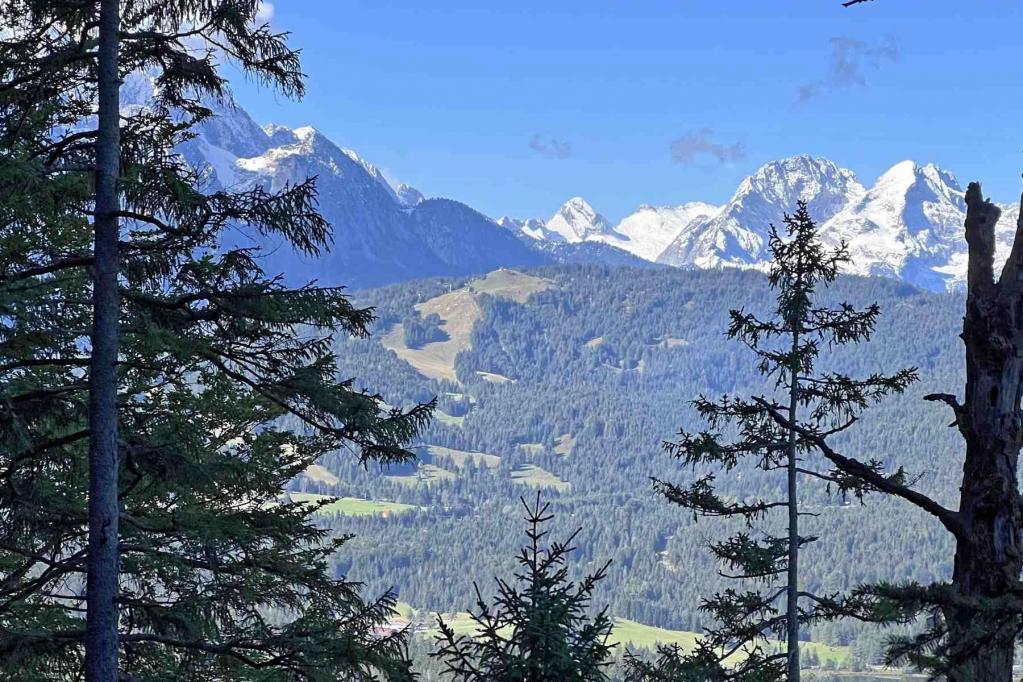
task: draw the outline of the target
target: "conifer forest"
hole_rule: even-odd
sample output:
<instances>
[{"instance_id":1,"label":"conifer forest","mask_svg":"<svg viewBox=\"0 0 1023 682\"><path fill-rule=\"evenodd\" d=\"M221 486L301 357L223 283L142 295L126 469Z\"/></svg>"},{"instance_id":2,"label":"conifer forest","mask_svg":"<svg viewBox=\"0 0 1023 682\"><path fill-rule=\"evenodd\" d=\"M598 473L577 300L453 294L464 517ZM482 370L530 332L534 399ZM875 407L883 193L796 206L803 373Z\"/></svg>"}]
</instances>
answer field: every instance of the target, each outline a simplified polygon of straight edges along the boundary
<instances>
[{"instance_id":1,"label":"conifer forest","mask_svg":"<svg viewBox=\"0 0 1023 682\"><path fill-rule=\"evenodd\" d=\"M516 3L216 0L0 0L0 680L32 682L893 682L1012 682L1023 679L1023 236L1018 35L1023 9L1003 0L827 0Z\"/></svg>"}]
</instances>

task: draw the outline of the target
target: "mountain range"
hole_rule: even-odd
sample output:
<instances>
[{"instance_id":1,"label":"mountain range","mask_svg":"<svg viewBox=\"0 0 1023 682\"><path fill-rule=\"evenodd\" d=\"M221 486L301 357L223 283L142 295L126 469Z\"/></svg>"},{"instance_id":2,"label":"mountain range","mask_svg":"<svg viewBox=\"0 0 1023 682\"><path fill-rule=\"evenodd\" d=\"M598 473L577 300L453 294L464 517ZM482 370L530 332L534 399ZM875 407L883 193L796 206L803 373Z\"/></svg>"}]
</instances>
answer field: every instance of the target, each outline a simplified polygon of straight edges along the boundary
<instances>
[{"instance_id":1,"label":"mountain range","mask_svg":"<svg viewBox=\"0 0 1023 682\"><path fill-rule=\"evenodd\" d=\"M208 168L213 186L239 189L258 183L274 190L316 175L320 210L334 228L334 247L319 258L301 257L278 244L268 244L268 265L290 276L361 288L440 275L468 275L505 267L525 267L562 262L586 262L694 268L740 267L763 270L768 266L769 225L781 226L783 215L805 200L826 242L847 242L851 257L849 273L896 278L931 291L961 288L965 278L966 248L962 227L965 214L963 189L952 174L933 165L904 161L893 165L868 189L851 172L826 159L802 155L767 163L743 180L724 206L695 202L662 207L643 205L615 225L580 196L569 200L549 218L491 218L456 200L425 197L417 188L390 182L380 170L351 150L340 147L312 127L259 126L233 101L210 103L216 115L200 125L197 136L183 145L182 152L191 162ZM122 91L122 106L143 106L152 96L152 86L143 75L130 76ZM1019 214L1018 205L1006 205L996 229L998 255L1006 256Z\"/></svg>"},{"instance_id":2,"label":"mountain range","mask_svg":"<svg viewBox=\"0 0 1023 682\"><path fill-rule=\"evenodd\" d=\"M515 221L505 218L499 222L529 240L577 243L591 242L612 245L649 261L677 267L715 268L724 267L766 269L769 261L768 243L771 224L781 229L785 213L794 211L797 201L805 201L825 240L832 244L847 243L851 259L846 271L858 275L896 278L925 289L937 291L961 288L966 278L966 243L962 232L965 213L964 191L952 174L934 165L903 161L892 166L868 189L851 172L826 159L802 155L768 163L743 180L729 201L723 207L696 202L670 207L643 206L614 226L581 197L572 198L548 220ZM1019 205L1005 205L996 229L997 258L1006 258L1019 216Z\"/></svg>"}]
</instances>

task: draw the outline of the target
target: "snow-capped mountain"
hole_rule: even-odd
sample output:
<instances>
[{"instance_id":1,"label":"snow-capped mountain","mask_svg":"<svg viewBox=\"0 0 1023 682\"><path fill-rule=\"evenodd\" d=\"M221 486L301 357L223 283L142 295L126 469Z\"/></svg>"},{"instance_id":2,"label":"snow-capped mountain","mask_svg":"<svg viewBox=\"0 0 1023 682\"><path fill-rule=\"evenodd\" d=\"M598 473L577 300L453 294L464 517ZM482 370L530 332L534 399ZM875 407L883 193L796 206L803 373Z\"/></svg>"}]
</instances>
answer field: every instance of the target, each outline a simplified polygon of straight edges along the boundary
<instances>
[{"instance_id":1,"label":"snow-capped mountain","mask_svg":"<svg viewBox=\"0 0 1023 682\"><path fill-rule=\"evenodd\" d=\"M689 226L698 220L707 218L717 213L720 207L701 202L691 202L673 207L656 207L645 205L639 207L636 212L628 216L617 225L612 233L599 240L627 251L646 260L656 261L659 255Z\"/></svg>"},{"instance_id":2,"label":"snow-capped mountain","mask_svg":"<svg viewBox=\"0 0 1023 682\"><path fill-rule=\"evenodd\" d=\"M865 194L865 190L852 173L825 159L798 156L763 165L755 174L744 179L730 201L715 214L687 225L657 258L658 262L676 266L716 267L723 266L753 266L762 261L766 254L769 225L780 226L784 214L793 210L799 200L806 201L813 218L823 223Z\"/></svg>"},{"instance_id":3,"label":"snow-capped mountain","mask_svg":"<svg viewBox=\"0 0 1023 682\"><path fill-rule=\"evenodd\" d=\"M414 207L425 200L424 195L414 188L404 183L392 184L376 166L360 157L355 150L344 148L342 152L362 167L396 202L406 208Z\"/></svg>"},{"instance_id":4,"label":"snow-capped mountain","mask_svg":"<svg viewBox=\"0 0 1023 682\"><path fill-rule=\"evenodd\" d=\"M792 211L797 199L807 200L810 213L818 223L822 237L831 244L847 243L851 260L845 271L855 274L897 278L919 287L939 291L959 288L965 282L967 251L963 229L965 213L964 191L952 174L931 164L901 161L882 174L871 188L865 190L852 173L827 160L801 156L767 164L742 182L731 201L708 221L697 221L683 229L657 261L677 266L704 267L733 266L767 269L766 227L773 222L780 230L783 213ZM1006 205L996 228L996 258L1006 258L1019 213L1018 206Z\"/></svg>"},{"instance_id":5,"label":"snow-capped mountain","mask_svg":"<svg viewBox=\"0 0 1023 682\"><path fill-rule=\"evenodd\" d=\"M545 221L541 219L531 219L521 220L505 216L496 220L497 224L513 232L531 240L538 241L560 242L564 241L563 237L557 233L547 231Z\"/></svg>"},{"instance_id":6,"label":"snow-capped mountain","mask_svg":"<svg viewBox=\"0 0 1023 682\"><path fill-rule=\"evenodd\" d=\"M400 183L393 187L396 198L401 205L407 208L411 208L423 202L426 198L419 190L404 183Z\"/></svg>"},{"instance_id":7,"label":"snow-capped mountain","mask_svg":"<svg viewBox=\"0 0 1023 682\"><path fill-rule=\"evenodd\" d=\"M641 258L676 267L738 267L766 270L769 264L767 249L770 224L782 231L784 214L793 211L798 200L805 201L825 240L833 244L847 243L852 260L846 270L852 274L898 278L919 287L938 291L960 288L965 281L967 253L963 230L965 215L964 191L952 174L933 165L902 161L888 170L868 189L851 172L826 159L803 155L768 163L743 180L728 203L720 207L697 202L671 207L642 206L613 228L582 199L571 199L549 222L502 220L499 224L539 242L599 243L625 250ZM996 259L1006 258L1020 213L1017 205L1005 205L996 230Z\"/></svg>"},{"instance_id":8,"label":"snow-capped mountain","mask_svg":"<svg viewBox=\"0 0 1023 682\"><path fill-rule=\"evenodd\" d=\"M539 250L530 248L508 230L464 204L444 199L425 199L419 191L406 185L391 186L383 174L353 151L339 147L313 127L258 126L245 111L229 101L208 103L216 115L198 126L196 137L182 145L181 152L194 166L206 168L211 187L242 189L260 184L274 191L316 176L319 211L333 227L333 249L317 258L305 257L259 234L247 238L265 247L266 266L300 282L315 279L321 283L365 287L430 276L483 273L503 266L529 266L553 262ZM122 91L123 107L146 106L153 98L152 85L145 76L132 75Z\"/></svg>"},{"instance_id":9,"label":"snow-capped mountain","mask_svg":"<svg viewBox=\"0 0 1023 682\"><path fill-rule=\"evenodd\" d=\"M673 207L655 207L644 205L613 228L610 222L581 197L575 197L566 202L551 218L519 220L507 217L497 220L498 224L535 242L578 244L586 243L601 244L625 251L643 260L655 262L658 255L694 220L714 214L720 208L701 202L693 202Z\"/></svg>"},{"instance_id":10,"label":"snow-capped mountain","mask_svg":"<svg viewBox=\"0 0 1023 682\"><path fill-rule=\"evenodd\" d=\"M797 201L805 200L826 241L849 244L852 274L894 277L933 291L962 287L966 271L963 190L953 175L931 164L900 161L866 189L851 172L826 159L798 156L765 164L742 182L724 207L697 202L671 207L642 206L615 226L579 196L569 200L549 219L490 219L456 200L428 199L409 185L392 184L379 169L352 150L339 147L313 127L260 126L231 101L208 103L216 115L199 126L196 137L182 145L181 152L194 165L206 168L210 187L242 189L257 183L275 190L316 175L320 210L333 227L335 248L317 259L303 258L269 243L267 265L297 278L361 287L431 276L472 274L506 266L525 266L556 262L594 262L619 265L654 263L679 267L736 267L766 269L769 225L781 228L784 213L793 211ZM121 90L124 108L147 106L153 99L152 83L144 76L132 75ZM1018 206L1006 205L996 229L997 257L1006 258L1019 214Z\"/></svg>"},{"instance_id":11,"label":"snow-capped mountain","mask_svg":"<svg viewBox=\"0 0 1023 682\"><path fill-rule=\"evenodd\" d=\"M612 230L612 225L605 217L596 212L590 204L580 197L574 197L568 201L546 222L544 227L547 233L558 236L563 241L570 243L577 243L585 241L598 241L600 236L608 235Z\"/></svg>"},{"instance_id":12,"label":"snow-capped mountain","mask_svg":"<svg viewBox=\"0 0 1023 682\"><path fill-rule=\"evenodd\" d=\"M866 194L848 205L824 224L823 231L830 241L844 240L848 243L851 259L848 270L863 275L878 275L901 278L929 289L945 289L949 273L947 267L955 254L966 251L962 233L966 208L961 187L953 176L931 164L921 166L911 161L902 161L886 171Z\"/></svg>"}]
</instances>

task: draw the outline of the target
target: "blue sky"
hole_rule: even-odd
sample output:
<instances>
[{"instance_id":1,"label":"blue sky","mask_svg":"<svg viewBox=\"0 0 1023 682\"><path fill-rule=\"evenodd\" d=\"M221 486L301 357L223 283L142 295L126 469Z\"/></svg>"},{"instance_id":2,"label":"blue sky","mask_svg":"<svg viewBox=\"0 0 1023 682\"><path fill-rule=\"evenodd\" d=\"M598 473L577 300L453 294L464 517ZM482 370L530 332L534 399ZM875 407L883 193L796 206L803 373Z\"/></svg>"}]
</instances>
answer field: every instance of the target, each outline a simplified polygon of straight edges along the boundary
<instances>
[{"instance_id":1,"label":"blue sky","mask_svg":"<svg viewBox=\"0 0 1023 682\"><path fill-rule=\"evenodd\" d=\"M272 20L302 52L308 92L297 104L239 79L233 86L238 101L261 123L311 125L427 195L459 199L491 216L546 217L570 196L581 195L613 221L642 204L669 205L694 200L725 202L741 179L766 161L800 153L825 156L854 171L866 185L891 165L905 158L935 163L954 172L962 183L981 178L987 193L1002 201L1014 201L1023 185L1023 49L1018 36L1023 20L1023 3L1007 0L879 0L846 10L835 0L577 0L496 2L380 0L276 0Z\"/></svg>"}]
</instances>

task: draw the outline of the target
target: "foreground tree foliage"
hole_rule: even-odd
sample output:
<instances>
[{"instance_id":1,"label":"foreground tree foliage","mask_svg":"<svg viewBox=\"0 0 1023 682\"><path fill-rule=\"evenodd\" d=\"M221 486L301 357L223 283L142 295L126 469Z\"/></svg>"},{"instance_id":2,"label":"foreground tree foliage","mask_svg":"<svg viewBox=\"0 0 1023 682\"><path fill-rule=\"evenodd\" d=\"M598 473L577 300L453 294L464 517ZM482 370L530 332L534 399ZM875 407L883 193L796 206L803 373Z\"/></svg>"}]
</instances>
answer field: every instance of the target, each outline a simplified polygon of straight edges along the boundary
<instances>
[{"instance_id":1,"label":"foreground tree foliage","mask_svg":"<svg viewBox=\"0 0 1023 682\"><path fill-rule=\"evenodd\" d=\"M634 659L633 673L637 679L770 680L799 680L799 628L833 615L833 595L815 595L801 588L798 571L799 549L816 538L799 535L798 524L801 515L797 484L800 477L825 481L836 492L861 496L866 489L865 483L840 470L819 471L806 459L815 446L802 432L832 436L853 426L859 412L889 394L902 392L917 377L914 369L855 378L839 373L814 371L822 345L840 346L869 340L880 312L876 304L860 310L844 303L832 309L819 304L817 288L831 284L848 258L844 244L829 251L820 240L805 203L800 202L795 214L785 216L786 235L771 229L769 245L773 256L768 282L777 293L774 318L763 320L743 310L732 310L728 336L739 340L754 352L759 372L773 382L778 400L771 394L748 397L726 396L716 402L700 397L693 404L710 428L697 434L682 430L679 441L665 444L666 451L687 467L718 467L729 473L750 459L760 470L786 472L785 499L732 499L717 492L713 472L682 485L655 479L654 489L671 502L704 517L739 518L745 530L710 547L725 576L741 581L738 589L727 589L704 601L701 607L717 621L695 651L684 654L675 648L663 649L657 666ZM770 522L774 510L786 511L786 535L776 535L762 527ZM786 641L786 649L779 652L770 641L771 636ZM785 423L778 423L772 415L785 414ZM881 462L872 461L867 466L876 470ZM745 589L759 582L763 589Z\"/></svg>"},{"instance_id":2,"label":"foreground tree foliage","mask_svg":"<svg viewBox=\"0 0 1023 682\"><path fill-rule=\"evenodd\" d=\"M539 492L532 508L524 500L529 544L516 559L521 571L515 574L515 583L497 578L498 593L492 605L487 603L476 586L476 611L470 614L478 632L473 636L459 635L438 615L438 650L430 655L443 660L448 678L462 682L598 682L608 679L606 668L610 665L613 646L607 642L613 625L606 608L591 616L589 612L594 587L605 577L610 561L575 585L569 578L567 562L577 530L563 543L552 541L546 549L542 545L547 532L541 527L553 518L548 504L541 505Z\"/></svg>"},{"instance_id":3,"label":"foreground tree foliage","mask_svg":"<svg viewBox=\"0 0 1023 682\"><path fill-rule=\"evenodd\" d=\"M1023 521L1018 473L1019 455L1023 440L1020 407L1023 385L1023 220L1018 222L1011 250L997 280L994 273L995 229L1001 210L983 197L979 183L970 183L965 198L968 207L965 226L968 255L966 311L962 335L966 353L966 381L964 401L946 393L928 394L924 399L946 404L955 413L951 426L957 428L966 444L958 510L950 509L910 485L902 468L885 475L876 461L863 462L843 454L830 444L831 433L793 422L782 406L761 402L776 425L794 430L835 466L837 477L864 492L873 491L899 497L931 515L956 539L952 582L927 585L887 583L863 586L846 598L819 602L821 617L851 616L878 623L911 623L922 626L918 635L892 638L888 653L888 663L906 662L951 682L1008 682L1013 678L1014 646L1023 633L1023 591L1020 576L1023 560L1019 545Z\"/></svg>"},{"instance_id":4,"label":"foreground tree foliage","mask_svg":"<svg viewBox=\"0 0 1023 682\"><path fill-rule=\"evenodd\" d=\"M212 111L204 104L226 92L217 61L229 60L288 95L302 94L297 54L269 26L255 24L258 1L234 0L200 3L143 0L122 2L116 76L147 78L155 96L149 106L121 110L118 134L116 315L120 347L116 368L117 450L117 626L120 675L140 680L410 679L402 635L376 637L372 629L391 615L392 595L365 602L357 584L334 578L326 570L328 558L346 542L313 524L315 505L280 502L287 483L324 453L348 449L364 462L399 462L414 456L406 447L429 419L429 404L400 412L337 376L332 334L365 335L372 312L354 307L340 289L310 285L294 289L261 269L258 248L231 246L276 236L313 255L330 246L329 227L315 211L315 185L310 181L272 191L255 184L231 193L211 187L206 169L192 168L174 151ZM25 1L0 2L0 19L8 30L0 44L0 554L0 675L19 680L80 679L85 657L86 568L90 561L87 516L94 274L93 226L97 212L93 181L97 166L97 39L99 2Z\"/></svg>"},{"instance_id":5,"label":"foreground tree foliage","mask_svg":"<svg viewBox=\"0 0 1023 682\"><path fill-rule=\"evenodd\" d=\"M955 413L951 426L957 428L966 444L958 511L949 509L927 496L901 485L884 491L902 497L935 517L955 538L956 546L951 584L883 584L863 587L859 596L867 602L842 605L863 618L883 622L912 621L924 616L927 626L918 636L893 639L888 660L909 662L951 682L1008 682L1012 679L1016 640L1023 634L1023 585L1019 579L1023 563L1020 547L1023 518L1018 473L1019 455L1023 440L1020 407L1023 385L1023 222L1019 220L1010 253L997 279L994 272L995 228L1001 209L983 197L979 183L970 183L965 198L968 207L965 226L968 255L966 312L961 336L966 350L966 383L963 403L953 394L930 394L924 399L946 404ZM828 445L826 434L810 434L817 445L833 462L845 459Z\"/></svg>"}]
</instances>

